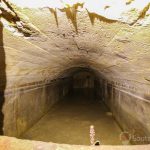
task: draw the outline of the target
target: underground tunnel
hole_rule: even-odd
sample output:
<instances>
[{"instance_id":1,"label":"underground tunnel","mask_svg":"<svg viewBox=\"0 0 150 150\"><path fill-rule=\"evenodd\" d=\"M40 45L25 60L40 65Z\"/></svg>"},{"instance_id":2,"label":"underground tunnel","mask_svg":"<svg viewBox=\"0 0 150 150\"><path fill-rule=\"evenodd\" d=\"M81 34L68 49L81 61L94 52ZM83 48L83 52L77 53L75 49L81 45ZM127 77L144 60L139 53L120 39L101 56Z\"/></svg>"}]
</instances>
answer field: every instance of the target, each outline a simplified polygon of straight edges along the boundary
<instances>
[{"instance_id":1,"label":"underground tunnel","mask_svg":"<svg viewBox=\"0 0 150 150\"><path fill-rule=\"evenodd\" d=\"M35 2L27 0L25 2L17 0L0 0L0 135L0 149L16 150L49 149L76 149L91 149L92 145L96 149L120 149L124 148L128 150L139 149L150 149L150 68L150 35L150 0L143 0L142 3L138 0L125 0L121 1L117 0L104 1L92 0L75 0L71 1L65 0L43 0L45 1L38 0Z\"/></svg>"},{"instance_id":2,"label":"underground tunnel","mask_svg":"<svg viewBox=\"0 0 150 150\"><path fill-rule=\"evenodd\" d=\"M47 94L51 98L48 100L50 105L46 104L49 108L52 104L51 99L53 99L55 104L43 118L30 129L20 137L26 139L38 140L47 142L50 141L57 143L61 143L83 145L89 145L89 126L94 125L96 129L96 133L100 141L104 144L120 145L122 143L118 139L118 135L120 134L121 130L117 123L115 121L110 110L106 106L102 98L104 93L100 90L106 87L102 84L103 80L94 74L92 70L88 68L75 68L77 67L64 71L68 74L64 74L58 78L48 87ZM40 110L41 105L39 105Z\"/></svg>"}]
</instances>

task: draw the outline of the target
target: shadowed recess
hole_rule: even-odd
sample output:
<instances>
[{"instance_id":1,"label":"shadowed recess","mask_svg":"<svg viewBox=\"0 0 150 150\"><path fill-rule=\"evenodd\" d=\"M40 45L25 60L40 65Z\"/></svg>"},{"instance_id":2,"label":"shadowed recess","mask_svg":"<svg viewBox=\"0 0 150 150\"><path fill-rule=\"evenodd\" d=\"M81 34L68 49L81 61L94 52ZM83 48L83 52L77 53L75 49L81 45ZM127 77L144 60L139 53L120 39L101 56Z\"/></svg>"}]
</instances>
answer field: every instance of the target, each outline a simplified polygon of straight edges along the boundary
<instances>
[{"instance_id":1,"label":"shadowed recess","mask_svg":"<svg viewBox=\"0 0 150 150\"><path fill-rule=\"evenodd\" d=\"M4 92L5 92L6 82L6 76L5 67L6 69L5 60L5 53L3 45L3 26L0 21L0 133L2 136L3 132L3 127L4 115L2 110L5 99Z\"/></svg>"}]
</instances>

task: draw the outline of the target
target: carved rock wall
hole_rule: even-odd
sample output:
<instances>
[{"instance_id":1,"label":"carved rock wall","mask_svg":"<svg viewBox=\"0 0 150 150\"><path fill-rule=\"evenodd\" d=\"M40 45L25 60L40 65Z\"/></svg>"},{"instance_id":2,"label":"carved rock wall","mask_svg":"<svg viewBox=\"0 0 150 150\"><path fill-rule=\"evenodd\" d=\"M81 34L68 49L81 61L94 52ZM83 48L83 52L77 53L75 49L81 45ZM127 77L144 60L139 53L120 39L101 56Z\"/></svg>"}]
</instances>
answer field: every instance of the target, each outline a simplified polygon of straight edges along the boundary
<instances>
[{"instance_id":1,"label":"carved rock wall","mask_svg":"<svg viewBox=\"0 0 150 150\"><path fill-rule=\"evenodd\" d=\"M1 8L1 15L0 46L2 55L0 55L1 64L1 76L0 80L1 90L1 99L5 100L3 109L4 117L4 130L5 134L13 136L18 135L29 127L35 120L39 119L47 108L48 107L43 104L46 108L39 116L39 118L34 117L30 120L28 125L21 121L17 121L24 128L15 133L10 133L16 126L16 116L13 116L16 112L21 113L20 108L22 104L24 110L26 105L30 106L29 110L31 109L33 114L37 113L38 105L32 105L36 104L36 100L40 98L39 103L44 103L46 99L42 102L42 98L50 95L44 92L47 90L46 85L51 83L52 80L57 79L60 75L69 76L67 70L74 67L78 68L83 67L92 69L98 77L104 79L107 85L104 91L110 93L104 96L107 104L112 110L116 119L124 130L130 131L133 133L139 129L141 136L145 135L150 136L150 114L149 106L150 102L150 68L150 53L149 8L149 3L144 3L140 8L136 8L129 14L126 12L122 19L112 19L107 16L91 10L88 12L83 9L79 10L80 5L75 5L72 7L67 7L61 8L61 11L48 8L22 8L11 5L7 6L5 1L0 1L4 4ZM19 94L26 89L30 89L24 94ZM109 88L108 83L109 83L113 90L106 90ZM36 89L40 86L42 87L38 90ZM16 101L19 106L16 106ZM39 98L42 94L43 97Z\"/></svg>"}]
</instances>

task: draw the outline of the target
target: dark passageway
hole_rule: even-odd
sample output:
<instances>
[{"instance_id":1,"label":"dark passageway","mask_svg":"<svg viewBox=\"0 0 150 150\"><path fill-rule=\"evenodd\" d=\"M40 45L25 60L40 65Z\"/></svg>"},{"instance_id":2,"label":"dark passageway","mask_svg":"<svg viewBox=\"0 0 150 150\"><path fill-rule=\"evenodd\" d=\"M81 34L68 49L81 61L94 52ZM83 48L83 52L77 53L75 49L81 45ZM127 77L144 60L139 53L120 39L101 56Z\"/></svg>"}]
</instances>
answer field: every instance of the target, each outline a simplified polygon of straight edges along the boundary
<instances>
[{"instance_id":1,"label":"dark passageway","mask_svg":"<svg viewBox=\"0 0 150 150\"><path fill-rule=\"evenodd\" d=\"M26 150L28 146L33 145L30 149L39 149L35 145L39 143L31 139L51 142L50 147L54 146L53 141L57 143L56 149L64 149L62 144L83 144L78 148L86 150L89 148L83 145L90 145L90 127L95 127L96 134L95 139L100 141L104 145L112 144L117 146L101 146L100 149L122 149L122 147L116 145L137 145L135 146L125 146L125 149L149 149L150 145L145 145L150 143L150 43L150 0L124 0L126 1L112 0L108 1L74 0L70 1L66 0L51 1L51 0L24 1L14 0L0 0L0 135L0 150L7 145L13 150L12 145L20 149ZM67 145L72 150L77 148L73 145Z\"/></svg>"},{"instance_id":2,"label":"dark passageway","mask_svg":"<svg viewBox=\"0 0 150 150\"><path fill-rule=\"evenodd\" d=\"M77 144L86 145L90 145L89 129L91 125L94 125L96 134L95 140L100 140L102 144L108 144L117 145L122 143L119 139L119 135L121 131L113 118L112 114L107 108L103 102L102 99L97 96L96 91L97 82L95 76L89 72L85 72L80 72L73 75L71 80L70 87L68 95L62 98L58 103L54 105L48 113L37 123L25 133L22 137L28 139L44 141L49 142L51 141L56 143Z\"/></svg>"}]
</instances>

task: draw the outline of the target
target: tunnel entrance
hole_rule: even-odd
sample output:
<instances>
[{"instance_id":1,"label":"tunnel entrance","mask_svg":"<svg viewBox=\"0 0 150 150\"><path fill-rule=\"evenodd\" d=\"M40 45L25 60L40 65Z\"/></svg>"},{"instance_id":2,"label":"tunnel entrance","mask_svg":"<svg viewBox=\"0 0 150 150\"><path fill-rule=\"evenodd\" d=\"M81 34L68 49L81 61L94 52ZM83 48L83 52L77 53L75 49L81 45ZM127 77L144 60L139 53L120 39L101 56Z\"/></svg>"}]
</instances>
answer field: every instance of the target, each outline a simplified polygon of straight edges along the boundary
<instances>
[{"instance_id":1,"label":"tunnel entrance","mask_svg":"<svg viewBox=\"0 0 150 150\"><path fill-rule=\"evenodd\" d=\"M21 136L21 138L34 140L38 140L47 142L62 143L69 144L86 145L90 145L90 127L92 124L95 128L96 135L95 137L95 141L98 140L103 144L120 145L121 141L120 142L119 137L121 130L115 121L111 113L107 107L106 107L98 93L100 89L98 79L95 74L87 69L81 69L80 71L76 71L72 73L68 76L69 82L64 82L61 88L62 89L62 96L59 102L52 107L47 114L40 119L37 123ZM64 78L63 76L63 80L65 80Z\"/></svg>"}]
</instances>

